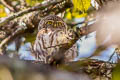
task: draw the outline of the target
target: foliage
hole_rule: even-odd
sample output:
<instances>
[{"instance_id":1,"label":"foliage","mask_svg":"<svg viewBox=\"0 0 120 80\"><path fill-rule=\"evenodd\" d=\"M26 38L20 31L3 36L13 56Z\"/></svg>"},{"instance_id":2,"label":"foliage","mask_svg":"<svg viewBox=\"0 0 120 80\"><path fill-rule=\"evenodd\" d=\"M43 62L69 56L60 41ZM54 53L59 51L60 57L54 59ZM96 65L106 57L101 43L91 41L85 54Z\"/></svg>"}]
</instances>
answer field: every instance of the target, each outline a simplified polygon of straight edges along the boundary
<instances>
[{"instance_id":1,"label":"foliage","mask_svg":"<svg viewBox=\"0 0 120 80\"><path fill-rule=\"evenodd\" d=\"M72 19L72 17L78 18L87 16L87 11L91 6L91 0L72 0L73 2L73 9L71 10L69 9L65 11L67 11L66 16L68 19ZM26 1L29 6L33 6L37 4L42 2L44 0L26 0ZM2 5L0 5L0 15L1 13L0 17L4 17L7 16L5 11L5 7Z\"/></svg>"},{"instance_id":2,"label":"foliage","mask_svg":"<svg viewBox=\"0 0 120 80\"><path fill-rule=\"evenodd\" d=\"M68 9L66 15L66 16L68 19L72 19L73 17L76 18L86 17L87 16L87 12L88 10L91 6L91 0L73 0L73 9L72 10Z\"/></svg>"},{"instance_id":3,"label":"foliage","mask_svg":"<svg viewBox=\"0 0 120 80\"><path fill-rule=\"evenodd\" d=\"M5 7L4 6L0 4L0 17L4 17L7 16L6 12L5 11Z\"/></svg>"}]
</instances>

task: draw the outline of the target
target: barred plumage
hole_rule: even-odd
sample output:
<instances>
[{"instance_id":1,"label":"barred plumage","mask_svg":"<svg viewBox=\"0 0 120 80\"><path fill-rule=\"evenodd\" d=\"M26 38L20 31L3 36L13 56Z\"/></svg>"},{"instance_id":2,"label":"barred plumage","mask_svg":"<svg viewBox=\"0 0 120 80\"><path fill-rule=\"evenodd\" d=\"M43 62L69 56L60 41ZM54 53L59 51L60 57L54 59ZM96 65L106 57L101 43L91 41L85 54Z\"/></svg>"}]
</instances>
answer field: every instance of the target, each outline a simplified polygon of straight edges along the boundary
<instances>
[{"instance_id":1,"label":"barred plumage","mask_svg":"<svg viewBox=\"0 0 120 80\"><path fill-rule=\"evenodd\" d=\"M54 15L50 15L46 17L41 20L39 24L38 29L39 30L37 35L36 40L34 44L34 53L37 60L42 61L46 63L50 63L51 62L53 58L57 60L62 59L64 59L66 61L70 61L74 59L77 55L77 45L72 46L75 42L74 43L74 38L72 34L71 33L73 32L67 30L67 26L65 22L59 17Z\"/></svg>"}]
</instances>

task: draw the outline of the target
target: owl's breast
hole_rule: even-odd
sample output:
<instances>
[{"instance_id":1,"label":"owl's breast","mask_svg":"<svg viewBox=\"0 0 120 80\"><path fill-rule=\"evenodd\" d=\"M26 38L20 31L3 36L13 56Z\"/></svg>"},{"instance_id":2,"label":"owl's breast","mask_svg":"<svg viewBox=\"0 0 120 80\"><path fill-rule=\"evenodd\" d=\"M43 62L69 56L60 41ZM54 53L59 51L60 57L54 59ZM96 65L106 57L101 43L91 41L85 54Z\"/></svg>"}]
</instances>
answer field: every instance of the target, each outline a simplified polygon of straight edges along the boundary
<instances>
[{"instance_id":1,"label":"owl's breast","mask_svg":"<svg viewBox=\"0 0 120 80\"><path fill-rule=\"evenodd\" d=\"M34 47L36 46L35 50L36 49L35 51L39 54L43 55L44 53L45 56L54 55L54 54L59 52L61 47L63 47L65 43L66 44L68 41L67 35L64 31L60 30L52 30L48 29L47 32L45 29L41 29L38 34L35 42Z\"/></svg>"}]
</instances>

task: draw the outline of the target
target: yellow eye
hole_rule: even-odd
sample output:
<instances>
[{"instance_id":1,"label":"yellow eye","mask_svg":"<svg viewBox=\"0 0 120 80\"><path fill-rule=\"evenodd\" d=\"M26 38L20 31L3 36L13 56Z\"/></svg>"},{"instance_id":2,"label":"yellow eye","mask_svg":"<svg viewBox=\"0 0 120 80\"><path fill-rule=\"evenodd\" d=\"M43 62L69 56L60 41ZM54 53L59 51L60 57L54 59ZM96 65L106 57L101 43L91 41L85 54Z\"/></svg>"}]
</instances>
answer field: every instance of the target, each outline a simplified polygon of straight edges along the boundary
<instances>
[{"instance_id":1,"label":"yellow eye","mask_svg":"<svg viewBox=\"0 0 120 80\"><path fill-rule=\"evenodd\" d=\"M52 25L53 23L53 21L47 21L46 24L48 24Z\"/></svg>"},{"instance_id":2,"label":"yellow eye","mask_svg":"<svg viewBox=\"0 0 120 80\"><path fill-rule=\"evenodd\" d=\"M62 26L63 24L63 22L59 21L57 23L58 26Z\"/></svg>"},{"instance_id":3,"label":"yellow eye","mask_svg":"<svg viewBox=\"0 0 120 80\"><path fill-rule=\"evenodd\" d=\"M48 24L52 24L52 22L50 21L48 21Z\"/></svg>"}]
</instances>

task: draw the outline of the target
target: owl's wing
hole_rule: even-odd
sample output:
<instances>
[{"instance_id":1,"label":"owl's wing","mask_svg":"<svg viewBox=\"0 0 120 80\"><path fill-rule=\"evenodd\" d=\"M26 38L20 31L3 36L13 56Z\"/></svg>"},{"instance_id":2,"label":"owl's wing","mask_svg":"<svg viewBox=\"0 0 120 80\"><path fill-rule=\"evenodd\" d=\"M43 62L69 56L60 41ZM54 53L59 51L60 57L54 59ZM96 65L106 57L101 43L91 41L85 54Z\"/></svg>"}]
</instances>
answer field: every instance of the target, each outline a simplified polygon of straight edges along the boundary
<instances>
[{"instance_id":1,"label":"owl's wing","mask_svg":"<svg viewBox=\"0 0 120 80\"><path fill-rule=\"evenodd\" d=\"M65 52L65 61L73 61L78 55L77 43L74 44L74 45Z\"/></svg>"}]
</instances>

